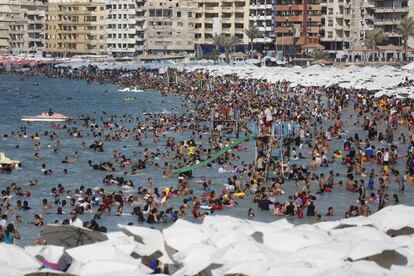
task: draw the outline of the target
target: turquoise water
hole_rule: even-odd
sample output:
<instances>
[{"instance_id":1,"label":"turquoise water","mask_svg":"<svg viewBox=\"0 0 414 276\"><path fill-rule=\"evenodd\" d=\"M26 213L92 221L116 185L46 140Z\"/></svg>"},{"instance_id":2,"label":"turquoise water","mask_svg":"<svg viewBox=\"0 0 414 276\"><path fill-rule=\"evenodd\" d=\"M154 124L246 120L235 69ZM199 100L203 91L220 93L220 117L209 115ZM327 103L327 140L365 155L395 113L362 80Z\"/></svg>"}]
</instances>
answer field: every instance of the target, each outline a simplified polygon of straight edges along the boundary
<instances>
[{"instance_id":1,"label":"turquoise water","mask_svg":"<svg viewBox=\"0 0 414 276\"><path fill-rule=\"evenodd\" d=\"M91 144L96 138L89 136L81 138L71 138L65 129L53 129L49 123L36 123L28 124L20 120L23 115L37 115L50 109L77 119L82 113L98 119L102 117L107 118L111 115L121 117L125 114L144 120L142 114L146 112L175 112L191 112L191 104L174 95L163 96L157 92L131 93L118 93L119 87L113 85L89 84L85 81L41 78L27 78L23 79L19 76L0 76L0 103L2 116L0 116L0 135L9 134L9 139L0 139L0 150L13 159L22 160L23 168L8 174L0 174L0 187L3 189L14 182L25 191L30 190L33 195L29 198L13 197L11 206L15 206L16 199L28 200L32 210L26 211L16 211L8 217L12 223L16 214L22 215L24 223L16 226L22 235L21 245L30 244L37 238L41 229L31 224L35 212L44 214L45 224L70 217L66 215L60 216L54 214L57 207L50 192L52 187L63 184L66 189L75 189L82 185L89 188L102 187L102 180L107 173L100 171L93 171L87 164L88 160L98 163L105 161L113 161L111 155L114 150L121 150L125 145L129 153L146 148L153 152L157 147L163 152L166 139L171 136L176 137L178 141L189 138L190 133L166 133L158 147L153 145L152 138L144 139L142 147L138 147L137 142L131 137L117 141L105 142L105 151L102 153L80 148L81 143ZM336 214L332 219L342 218L348 206L355 203L359 195L346 192L344 187L336 187L334 192L320 196L317 202L317 208L323 216L329 206L333 206ZM217 213L246 218L248 208L254 208L256 215L254 219L262 221L272 221L279 218L268 212L258 210L249 197L239 201L239 207L229 208ZM191 186L196 194L201 194L201 187L195 181L204 175L214 180L216 192L220 192L231 173L219 174L217 165L213 165L213 169L203 168L194 171ZM161 171L156 171L151 167L135 175L124 177L133 181L135 186L144 186L148 177L152 177L156 187L176 186L176 179L164 179ZM129 215L121 216L104 216L100 223L110 230L117 230L117 225L132 222L137 225L135 217ZM37 132L41 135L40 161L34 159L34 143L29 137ZM253 141L243 144L247 151L240 154L241 159L252 163L254 156ZM344 180L345 169L338 163L331 168L316 168L315 173L328 173L331 169L341 174L336 180ZM46 130L57 132L61 146L57 154L52 152L56 142L42 135ZM407 185L407 193L399 195L402 203L413 204L412 187ZM299 189L289 182L283 187L286 193L277 200L282 203L291 193ZM61 164L65 156L73 157L76 150L80 152L78 160L73 164ZM27 127L28 138L18 138L11 135L12 131L18 132L22 126ZM352 133L358 131L364 140L366 135L355 126L353 121L347 121L347 129ZM53 205L49 215L42 210L41 202L44 197ZM53 176L44 176L40 170L43 163L53 170ZM136 191L114 186L106 187L110 191L122 190L127 195ZM331 149L342 148L342 140L332 141ZM172 206L178 207L183 198L174 198L171 202ZM124 121L120 123L132 129L137 123ZM33 187L29 186L29 180L35 178L40 183ZM395 191L397 186L393 182L389 191L390 197ZM134 101L124 101L127 96L137 97ZM313 222L312 218L304 218L301 222ZM130 207L124 207L125 213L131 213ZM85 221L92 217L86 215L80 218ZM405 151L407 145L400 146L400 152ZM201 142L206 144L208 137L204 136ZM309 149L305 146L303 152L306 156ZM192 216L188 210L187 218L192 221ZM69 170L67 176L62 172L65 168ZM74 126L82 128L78 120ZM299 221L295 218L290 218L295 224ZM65 207L64 212L68 213L70 209ZM161 223L154 227L165 227ZM367 165L367 171L374 167ZM118 175L123 171L117 168ZM85 128L84 133L90 132ZM162 165L164 161L157 161ZM375 205L370 208L376 210ZM309 162L304 160L300 163Z\"/></svg>"}]
</instances>

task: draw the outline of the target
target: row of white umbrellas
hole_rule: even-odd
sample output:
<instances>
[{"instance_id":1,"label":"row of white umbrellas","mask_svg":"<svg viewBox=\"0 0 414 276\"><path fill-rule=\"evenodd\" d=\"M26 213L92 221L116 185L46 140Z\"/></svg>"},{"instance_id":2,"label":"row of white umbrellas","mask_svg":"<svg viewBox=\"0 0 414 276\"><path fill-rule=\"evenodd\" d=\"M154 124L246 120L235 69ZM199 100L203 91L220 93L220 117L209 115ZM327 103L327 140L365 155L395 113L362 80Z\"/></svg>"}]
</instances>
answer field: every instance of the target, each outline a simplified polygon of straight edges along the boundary
<instances>
[{"instance_id":1,"label":"row of white umbrellas","mask_svg":"<svg viewBox=\"0 0 414 276\"><path fill-rule=\"evenodd\" d=\"M187 63L183 65L178 64L174 66L181 69L192 70L200 69L210 71L212 75L218 76L229 74L237 74L240 78L261 79L265 79L271 82L276 82L285 80L289 80L294 86L299 85L307 87L310 86L325 86L338 85L344 88L349 88L375 90L384 90L394 88L408 78L410 80L414 79L413 69L406 67L408 69L399 69L391 66L371 67L362 67L352 66L341 68L332 66L328 67L323 67L319 65L315 65L304 68L298 66L290 67L258 67L249 65L239 66L213 65L201 65Z\"/></svg>"},{"instance_id":2,"label":"row of white umbrellas","mask_svg":"<svg viewBox=\"0 0 414 276\"><path fill-rule=\"evenodd\" d=\"M194 275L206 273L210 275L240 274L247 275L287 275L300 272L310 275L414 275L414 207L398 205L388 207L368 217L359 217L312 224L293 225L284 219L269 223L265 223L224 216L207 216L201 224L180 220L162 231L142 226L129 226L119 225L120 231L108 233L103 240L99 233L94 241L93 236L97 233L86 229L73 230L73 226L49 226L44 237L52 243L60 243L54 235L60 230L64 232L72 232L75 237L70 244L70 235L66 233L62 236L66 240L65 247L56 245L38 246L28 246L24 249L14 245L0 244L0 275L26 275L31 273L48 272L60 273L56 271L70 264L66 273L73 275L146 275L154 272L150 265L151 260L157 259L162 263L168 265L172 275ZM80 232L84 232L82 238L84 245L76 246Z\"/></svg>"}]
</instances>

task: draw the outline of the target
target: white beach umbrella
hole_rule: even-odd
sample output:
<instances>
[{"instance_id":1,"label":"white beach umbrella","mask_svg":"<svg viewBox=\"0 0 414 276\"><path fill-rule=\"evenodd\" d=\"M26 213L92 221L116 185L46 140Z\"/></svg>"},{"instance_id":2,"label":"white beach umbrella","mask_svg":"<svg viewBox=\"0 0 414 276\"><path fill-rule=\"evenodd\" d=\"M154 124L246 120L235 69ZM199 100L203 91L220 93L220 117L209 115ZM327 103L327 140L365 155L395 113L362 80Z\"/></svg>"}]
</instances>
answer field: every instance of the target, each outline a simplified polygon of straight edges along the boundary
<instances>
[{"instance_id":1,"label":"white beach umbrella","mask_svg":"<svg viewBox=\"0 0 414 276\"><path fill-rule=\"evenodd\" d=\"M261 273L263 270L271 267L271 264L268 263L261 260L251 259L252 260L248 260L240 262L236 260L232 263L226 264L219 268L212 270L212 275L214 276L227 275L244 275L249 276L262 275Z\"/></svg>"},{"instance_id":2,"label":"white beach umbrella","mask_svg":"<svg viewBox=\"0 0 414 276\"><path fill-rule=\"evenodd\" d=\"M391 271L392 271L398 276L410 276L414 275L414 265L404 266L393 266L395 265L391 266Z\"/></svg>"},{"instance_id":3,"label":"white beach umbrella","mask_svg":"<svg viewBox=\"0 0 414 276\"><path fill-rule=\"evenodd\" d=\"M180 219L169 227L163 230L163 234L165 239L166 244L174 249L179 251L191 246L195 244L203 242L207 240L209 236L208 229L204 228L200 225L196 224Z\"/></svg>"},{"instance_id":4,"label":"white beach umbrella","mask_svg":"<svg viewBox=\"0 0 414 276\"><path fill-rule=\"evenodd\" d=\"M332 238L336 241L351 241L362 240L383 241L387 241L392 242L391 238L381 231L373 227L365 226L361 226L357 227L350 227L339 229L334 229L329 231Z\"/></svg>"},{"instance_id":5,"label":"white beach umbrella","mask_svg":"<svg viewBox=\"0 0 414 276\"><path fill-rule=\"evenodd\" d=\"M206 242L207 243L219 249L220 249L232 244L235 244L247 241L254 241L254 239L249 235L240 231L227 230L225 231L216 232L209 237Z\"/></svg>"},{"instance_id":6,"label":"white beach umbrella","mask_svg":"<svg viewBox=\"0 0 414 276\"><path fill-rule=\"evenodd\" d=\"M229 245L223 248L212 255L212 262L216 264L224 264L231 263L237 261L241 262L251 260L253 259L262 261L271 264L275 264L279 260L288 255L286 252L273 250L270 248L260 243L253 241L246 241L238 243Z\"/></svg>"},{"instance_id":7,"label":"white beach umbrella","mask_svg":"<svg viewBox=\"0 0 414 276\"><path fill-rule=\"evenodd\" d=\"M375 255L380 254L385 251L394 250L398 248L401 248L402 246L397 244L393 242L382 241L362 240L358 242L356 242L354 246L350 252L348 257L352 260L357 260Z\"/></svg>"},{"instance_id":8,"label":"white beach umbrella","mask_svg":"<svg viewBox=\"0 0 414 276\"><path fill-rule=\"evenodd\" d=\"M0 243L0 266L8 267L12 269L16 269L20 271L24 271L35 270L39 269L41 267L41 263L23 249L15 245Z\"/></svg>"},{"instance_id":9,"label":"white beach umbrella","mask_svg":"<svg viewBox=\"0 0 414 276\"><path fill-rule=\"evenodd\" d=\"M337 261L344 260L348 257L351 250L353 246L351 242L328 242L326 243L318 244L307 247L299 250L294 253L295 259L299 259L304 260L314 258L318 258L322 260L333 261Z\"/></svg>"},{"instance_id":10,"label":"white beach umbrella","mask_svg":"<svg viewBox=\"0 0 414 276\"><path fill-rule=\"evenodd\" d=\"M134 250L138 255L143 256L149 256L158 251L162 253L162 255L159 259L162 263L167 264L172 264L173 262L170 257L166 249L164 237L162 233L158 230L146 227L132 226L118 225L122 231L128 235L132 236L138 241L137 246ZM141 242L144 246L140 245Z\"/></svg>"},{"instance_id":11,"label":"white beach umbrella","mask_svg":"<svg viewBox=\"0 0 414 276\"><path fill-rule=\"evenodd\" d=\"M319 269L306 262L300 261L294 262L296 261L291 261L293 262L279 264L266 269L261 271L260 273L255 275L268 276L272 276L276 275L281 276L304 275L310 276L317 275Z\"/></svg>"},{"instance_id":12,"label":"white beach umbrella","mask_svg":"<svg viewBox=\"0 0 414 276\"><path fill-rule=\"evenodd\" d=\"M39 256L43 257L46 261L57 264L64 253L64 247L60 246L50 245L46 245L48 246L27 246L23 249L27 252L33 257Z\"/></svg>"},{"instance_id":13,"label":"white beach umbrella","mask_svg":"<svg viewBox=\"0 0 414 276\"><path fill-rule=\"evenodd\" d=\"M10 267L2 264L1 266L0 264L0 275L15 276L23 276L27 273L22 271L21 271L15 268Z\"/></svg>"},{"instance_id":14,"label":"white beach umbrella","mask_svg":"<svg viewBox=\"0 0 414 276\"><path fill-rule=\"evenodd\" d=\"M397 231L406 228L410 228L414 229L414 219L412 207L404 205L393 205L395 206L390 206L379 211L369 217L374 221L375 226L382 231L386 232L390 230Z\"/></svg>"},{"instance_id":15,"label":"white beach umbrella","mask_svg":"<svg viewBox=\"0 0 414 276\"><path fill-rule=\"evenodd\" d=\"M79 262L84 263L96 261L102 261L106 260L109 261L114 260L119 261L125 263L137 264L139 262L132 257L126 254L111 244L106 242L97 243L81 246L66 250L67 253L75 260Z\"/></svg>"},{"instance_id":16,"label":"white beach umbrella","mask_svg":"<svg viewBox=\"0 0 414 276\"><path fill-rule=\"evenodd\" d=\"M175 276L183 275L195 275L199 273L208 267L212 264L212 260L211 256L217 251L217 248L209 245L200 243L178 252L173 255L174 260L183 265L183 268L174 273Z\"/></svg>"},{"instance_id":17,"label":"white beach umbrella","mask_svg":"<svg viewBox=\"0 0 414 276\"><path fill-rule=\"evenodd\" d=\"M317 244L328 242L329 240L327 233L319 231L303 231L297 230L293 229L286 229L282 231L271 232L267 232L263 234L263 238L264 244L268 245L271 248L277 250L284 250L290 252L294 252L302 248Z\"/></svg>"},{"instance_id":18,"label":"white beach umbrella","mask_svg":"<svg viewBox=\"0 0 414 276\"><path fill-rule=\"evenodd\" d=\"M319 272L318 275L323 276L356 276L360 275L367 276L389 276L393 274L391 271L381 267L374 262L368 261L359 261L357 262L345 262L341 264L336 264L333 266Z\"/></svg>"},{"instance_id":19,"label":"white beach umbrella","mask_svg":"<svg viewBox=\"0 0 414 276\"><path fill-rule=\"evenodd\" d=\"M70 266L67 272L73 274L81 276L97 275L101 276L120 275L134 275L136 276L147 275L153 271L140 263L134 264L128 262L126 263L119 261L111 260L113 261L93 261L86 263L82 263L76 262Z\"/></svg>"}]
</instances>

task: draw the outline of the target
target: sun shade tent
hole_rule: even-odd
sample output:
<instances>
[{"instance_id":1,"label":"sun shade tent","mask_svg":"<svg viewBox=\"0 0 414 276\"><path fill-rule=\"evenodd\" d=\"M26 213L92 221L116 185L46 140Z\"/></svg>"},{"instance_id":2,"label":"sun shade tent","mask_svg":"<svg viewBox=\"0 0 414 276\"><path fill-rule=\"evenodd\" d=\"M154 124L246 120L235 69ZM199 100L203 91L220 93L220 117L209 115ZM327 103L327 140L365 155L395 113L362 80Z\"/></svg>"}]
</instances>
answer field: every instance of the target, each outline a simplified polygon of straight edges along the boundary
<instances>
[{"instance_id":1,"label":"sun shade tent","mask_svg":"<svg viewBox=\"0 0 414 276\"><path fill-rule=\"evenodd\" d=\"M53 245L59 245L65 247L66 249L71 248L78 246L90 244L101 241L104 241L108 239L104 233L90 230L86 228L82 228L68 225L47 225L45 229L41 232L41 236L48 244Z\"/></svg>"}]
</instances>

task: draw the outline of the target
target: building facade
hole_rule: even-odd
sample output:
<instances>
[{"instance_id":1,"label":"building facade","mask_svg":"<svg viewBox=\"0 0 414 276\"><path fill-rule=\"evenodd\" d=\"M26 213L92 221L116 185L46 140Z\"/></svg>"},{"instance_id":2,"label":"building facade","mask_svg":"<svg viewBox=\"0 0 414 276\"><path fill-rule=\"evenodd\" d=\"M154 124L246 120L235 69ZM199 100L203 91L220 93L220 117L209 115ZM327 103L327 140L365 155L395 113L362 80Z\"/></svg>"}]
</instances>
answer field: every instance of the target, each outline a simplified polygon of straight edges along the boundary
<instances>
[{"instance_id":1,"label":"building facade","mask_svg":"<svg viewBox=\"0 0 414 276\"><path fill-rule=\"evenodd\" d=\"M282 52L286 55L302 55L308 47L318 47L320 40L321 10L321 6L317 0L277 0L276 5L276 44L277 50Z\"/></svg>"},{"instance_id":2,"label":"building facade","mask_svg":"<svg viewBox=\"0 0 414 276\"><path fill-rule=\"evenodd\" d=\"M46 15L46 43L45 52L52 56L67 57L75 55L87 55L106 54L106 21L105 0L96 0L92 1L86 0L48 0L48 9Z\"/></svg>"},{"instance_id":3,"label":"building facade","mask_svg":"<svg viewBox=\"0 0 414 276\"><path fill-rule=\"evenodd\" d=\"M4 53L19 54L31 54L40 53L43 51L45 39L44 34L45 15L46 5L42 0L6 0L0 3L0 48Z\"/></svg>"},{"instance_id":4,"label":"building facade","mask_svg":"<svg viewBox=\"0 0 414 276\"><path fill-rule=\"evenodd\" d=\"M207 51L213 48L214 41L213 39L214 35L218 35L233 36L239 38L242 44L248 45L248 39L243 30L249 28L249 12L250 4L249 0L196 0L198 6L196 15L197 19L197 23L195 29L196 34L195 34L197 45L206 46Z\"/></svg>"},{"instance_id":5,"label":"building facade","mask_svg":"<svg viewBox=\"0 0 414 276\"><path fill-rule=\"evenodd\" d=\"M131 57L135 55L136 51L136 7L135 0L106 0L106 16L107 50L108 54L117 57Z\"/></svg>"},{"instance_id":6,"label":"building facade","mask_svg":"<svg viewBox=\"0 0 414 276\"><path fill-rule=\"evenodd\" d=\"M377 28L382 28L387 35L388 39L387 43L395 45L402 45L402 39L401 34L398 33L397 28L401 23L402 19L409 14L408 0L375 0L375 11L374 26Z\"/></svg>"},{"instance_id":7,"label":"building facade","mask_svg":"<svg viewBox=\"0 0 414 276\"><path fill-rule=\"evenodd\" d=\"M274 49L275 28L276 8L276 0L250 0L249 13L249 25L247 28L251 26L256 26L263 34L263 38L258 38L254 40L257 48L261 50L270 50Z\"/></svg>"},{"instance_id":8,"label":"building facade","mask_svg":"<svg viewBox=\"0 0 414 276\"><path fill-rule=\"evenodd\" d=\"M26 13L27 25L27 41L28 52L34 54L42 54L44 50L45 42L45 18L46 14L47 6L45 2L40 0L22 0L21 7L22 11Z\"/></svg>"},{"instance_id":9,"label":"building facade","mask_svg":"<svg viewBox=\"0 0 414 276\"><path fill-rule=\"evenodd\" d=\"M195 45L195 29L197 5L194 0L147 0L143 7L144 9L145 21L142 26L144 29L144 34L143 53L151 55L185 55L194 53Z\"/></svg>"}]
</instances>

